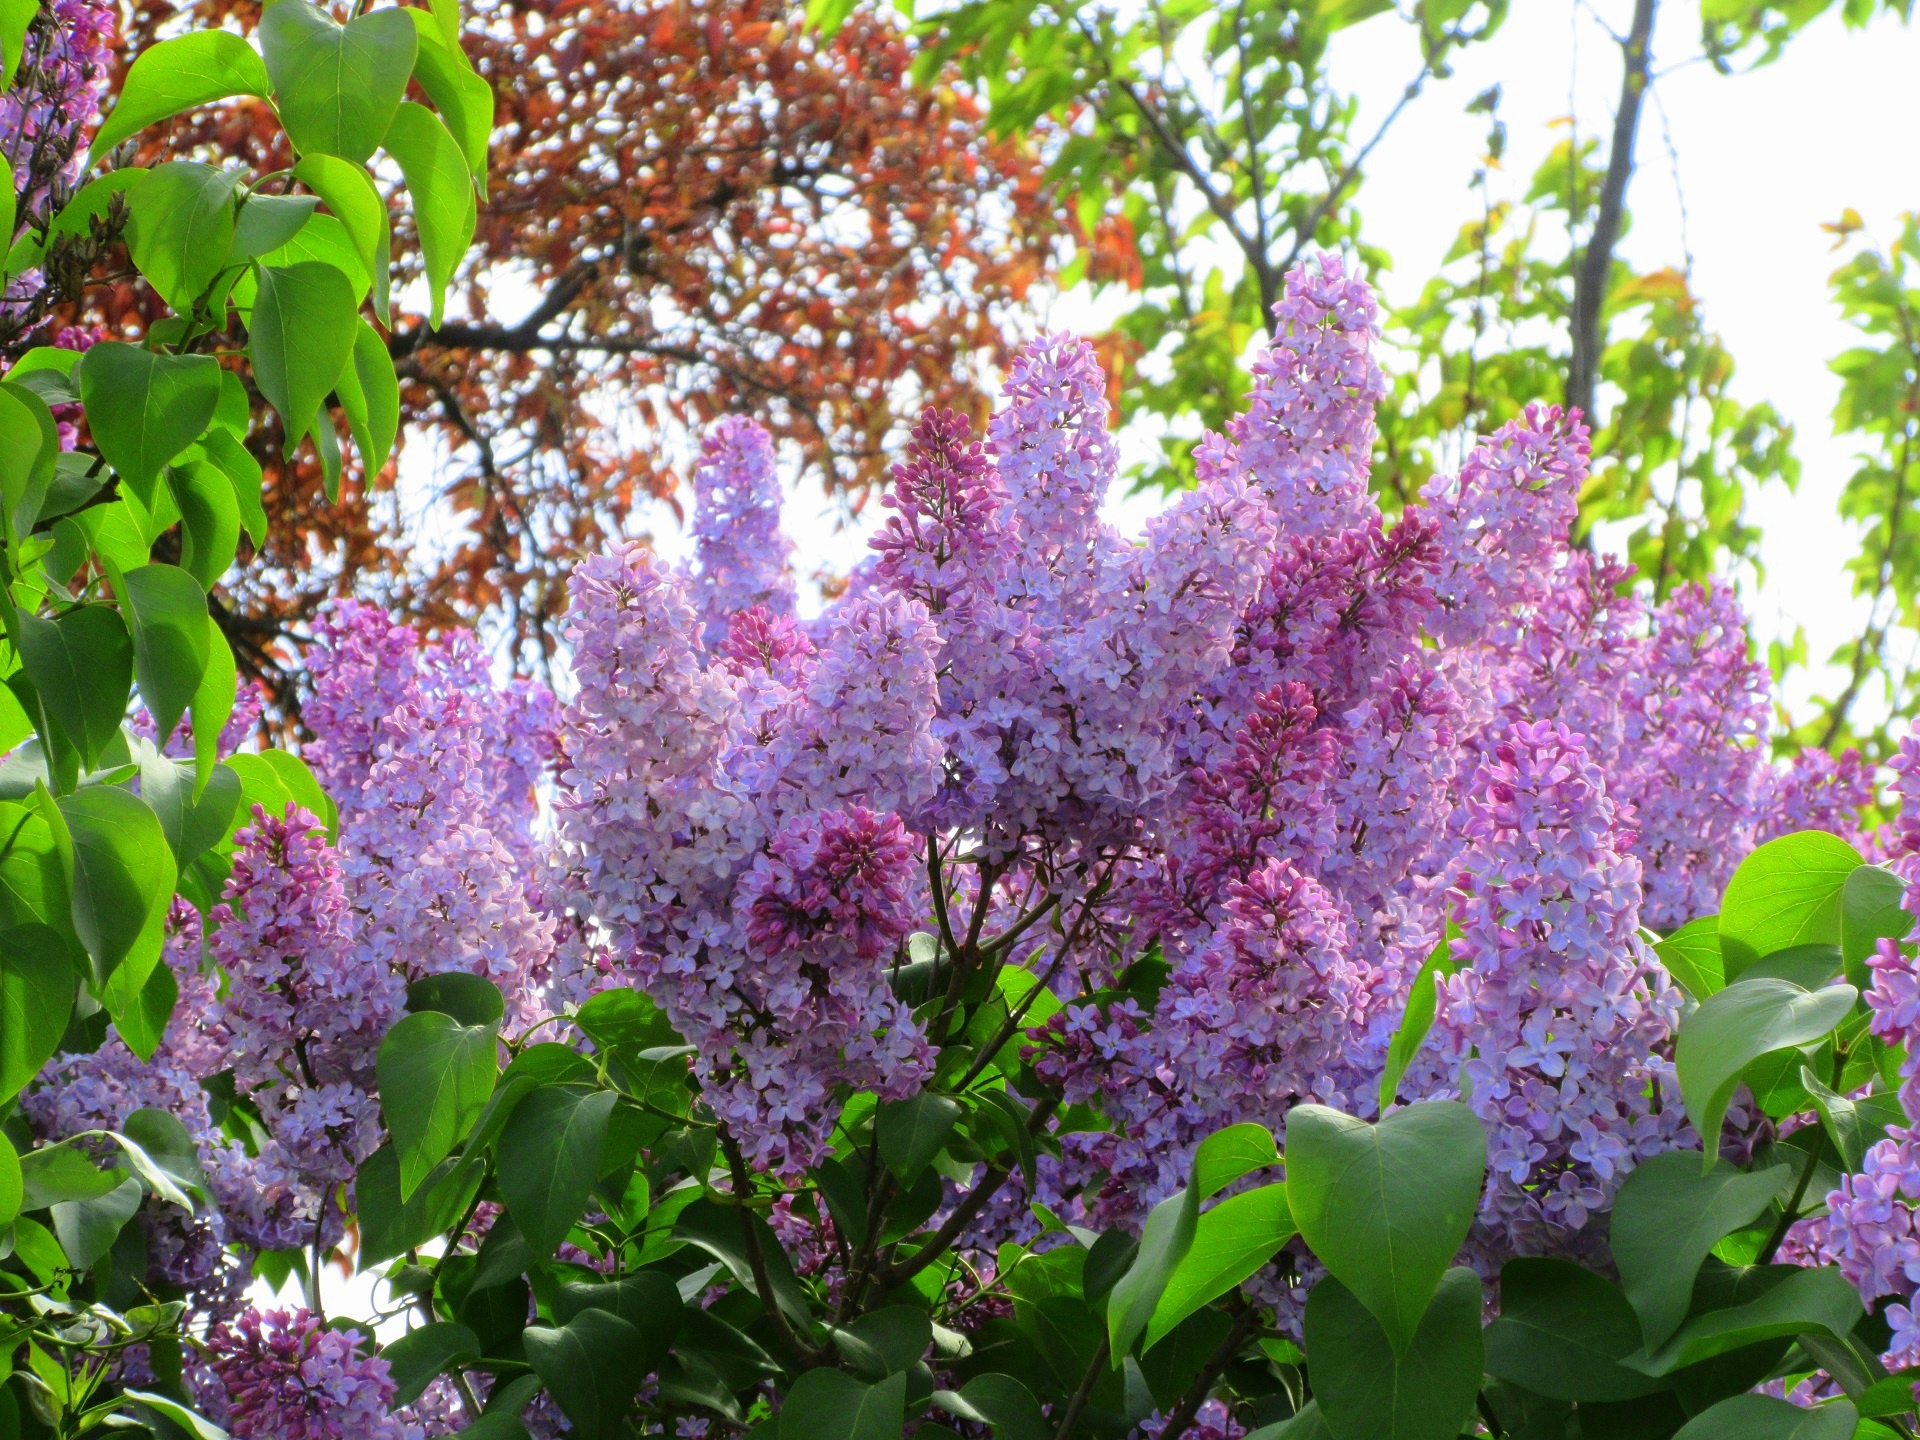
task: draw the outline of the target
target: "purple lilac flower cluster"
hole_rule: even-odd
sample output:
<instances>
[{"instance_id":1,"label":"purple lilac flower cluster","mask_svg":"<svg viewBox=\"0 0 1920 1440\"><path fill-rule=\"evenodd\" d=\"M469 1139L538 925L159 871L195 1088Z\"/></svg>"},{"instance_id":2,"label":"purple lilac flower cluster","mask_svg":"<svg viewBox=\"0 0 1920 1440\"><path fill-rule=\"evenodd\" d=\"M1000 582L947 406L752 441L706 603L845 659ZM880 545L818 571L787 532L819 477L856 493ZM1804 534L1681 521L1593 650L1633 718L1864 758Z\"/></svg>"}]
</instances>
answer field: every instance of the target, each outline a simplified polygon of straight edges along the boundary
<instances>
[{"instance_id":1,"label":"purple lilac flower cluster","mask_svg":"<svg viewBox=\"0 0 1920 1440\"><path fill-rule=\"evenodd\" d=\"M1112 1133L1075 1133L1043 1168L1040 1197L1062 1214L1126 1220L1178 1181L1197 1138L1234 1119L1274 1125L1302 1099L1368 1112L1409 982L1453 915L1466 933L1436 1031L1401 1097L1469 1092L1493 1133L1499 1166L1482 1214L1485 1251L1585 1250L1624 1172L1646 1153L1691 1140L1662 1094L1677 1000L1637 935L1695 914L1780 809L1838 824L1869 787L1856 759L1775 770L1766 755L1767 690L1727 591L1687 587L1655 607L1632 594L1631 571L1568 544L1588 456L1579 417L1529 408L1390 525L1368 492L1373 407L1383 395L1371 293L1331 258L1292 275L1245 415L1197 447L1199 482L1129 544L1100 518L1117 463L1103 379L1088 347L1051 335L1022 351L984 435L952 412L923 415L897 468L888 518L849 594L813 623L794 618L769 448L731 421L709 443L696 496L697 559L676 570L633 546L583 564L572 588L578 698L566 716L559 830L578 900L612 935L601 964L654 993L699 1052L698 1070L749 1162L791 1172L822 1152L835 1089L853 1084L909 1094L924 1074L927 1040L884 984L916 930L1003 948L1067 1003L1036 1037L1041 1074L1115 1120ZM1167 965L1157 994L1087 999L1150 951Z\"/></svg>"},{"instance_id":2,"label":"purple lilac flower cluster","mask_svg":"<svg viewBox=\"0 0 1920 1440\"><path fill-rule=\"evenodd\" d=\"M180 1118L197 1145L217 1208L192 1217L149 1201L144 1219L162 1278L184 1290L196 1316L259 1356L287 1351L286 1327L241 1311L251 1257L260 1252L332 1248L345 1235L356 1168L384 1138L372 1077L381 1037L403 1009L408 981L454 968L492 977L525 1014L545 1011L539 991L555 964L557 921L545 910L547 850L536 835L537 792L553 756L556 709L545 689L518 682L497 688L471 641L427 642L378 612L348 602L324 616L314 657L308 757L340 807L338 842L308 810L255 807L238 833L222 898L206 919L179 904L166 950L181 996L158 1050L144 1063L114 1036L94 1052L58 1056L22 1107L46 1139L120 1125L135 1108L162 1107ZM329 1415L326 1384L313 1388L311 1428L258 1434L363 1434L344 1391ZM212 1120L209 1085L233 1096L238 1110L223 1127ZM257 723L257 703L243 705L233 742Z\"/></svg>"},{"instance_id":3,"label":"purple lilac flower cluster","mask_svg":"<svg viewBox=\"0 0 1920 1440\"><path fill-rule=\"evenodd\" d=\"M354 1332L331 1329L311 1311L249 1310L232 1326L220 1326L208 1337L206 1362L194 1373L196 1397L207 1414L234 1434L252 1440L421 1440L421 1426L388 1413L396 1386L386 1360L362 1351L366 1340Z\"/></svg>"}]
</instances>

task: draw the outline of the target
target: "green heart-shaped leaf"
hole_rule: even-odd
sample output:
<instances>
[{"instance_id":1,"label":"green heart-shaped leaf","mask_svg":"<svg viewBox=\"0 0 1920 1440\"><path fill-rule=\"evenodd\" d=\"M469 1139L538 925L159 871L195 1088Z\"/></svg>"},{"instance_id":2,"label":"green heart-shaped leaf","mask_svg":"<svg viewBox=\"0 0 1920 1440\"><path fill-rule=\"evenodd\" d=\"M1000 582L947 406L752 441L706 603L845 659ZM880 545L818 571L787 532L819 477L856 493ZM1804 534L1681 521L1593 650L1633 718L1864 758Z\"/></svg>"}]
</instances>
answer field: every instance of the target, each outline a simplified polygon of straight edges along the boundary
<instances>
[{"instance_id":1,"label":"green heart-shaped leaf","mask_svg":"<svg viewBox=\"0 0 1920 1440\"><path fill-rule=\"evenodd\" d=\"M321 10L298 0L268 6L258 27L283 126L301 154L324 153L362 164L377 149L402 99L416 59L417 35L412 19L399 8L380 9L359 17L343 27Z\"/></svg>"},{"instance_id":2,"label":"green heart-shaped leaf","mask_svg":"<svg viewBox=\"0 0 1920 1440\"><path fill-rule=\"evenodd\" d=\"M1402 1109L1371 1125L1325 1107L1302 1104L1288 1113L1285 1154L1288 1192L1298 1230L1324 1264L1379 1319L1396 1352L1404 1355L1438 1286L1467 1234L1477 1207L1486 1168L1487 1141L1479 1120L1466 1105L1452 1101L1427 1101Z\"/></svg>"},{"instance_id":3,"label":"green heart-shaped leaf","mask_svg":"<svg viewBox=\"0 0 1920 1440\"><path fill-rule=\"evenodd\" d=\"M126 343L109 340L90 347L76 368L90 430L99 451L143 504L152 509L155 482L161 470L199 437L213 417L221 395L220 364L210 356L163 356Z\"/></svg>"},{"instance_id":4,"label":"green heart-shaped leaf","mask_svg":"<svg viewBox=\"0 0 1920 1440\"><path fill-rule=\"evenodd\" d=\"M1461 1266L1445 1273L1408 1346L1397 1353L1378 1321L1351 1291L1332 1278L1321 1281L1309 1295L1304 1318L1306 1349L1311 1358L1314 1392L1334 1440L1453 1440L1473 1409L1483 1373L1480 1282L1473 1271Z\"/></svg>"},{"instance_id":5,"label":"green heart-shaped leaf","mask_svg":"<svg viewBox=\"0 0 1920 1440\"><path fill-rule=\"evenodd\" d=\"M1739 981L1710 996L1680 1025L1675 1054L1676 1073L1690 1117L1703 1140L1702 1168L1710 1169L1716 1161L1721 1123L1744 1071L1761 1057L1820 1041L1845 1018L1859 996L1849 985L1833 985L1811 992L1787 980L1768 977Z\"/></svg>"}]
</instances>

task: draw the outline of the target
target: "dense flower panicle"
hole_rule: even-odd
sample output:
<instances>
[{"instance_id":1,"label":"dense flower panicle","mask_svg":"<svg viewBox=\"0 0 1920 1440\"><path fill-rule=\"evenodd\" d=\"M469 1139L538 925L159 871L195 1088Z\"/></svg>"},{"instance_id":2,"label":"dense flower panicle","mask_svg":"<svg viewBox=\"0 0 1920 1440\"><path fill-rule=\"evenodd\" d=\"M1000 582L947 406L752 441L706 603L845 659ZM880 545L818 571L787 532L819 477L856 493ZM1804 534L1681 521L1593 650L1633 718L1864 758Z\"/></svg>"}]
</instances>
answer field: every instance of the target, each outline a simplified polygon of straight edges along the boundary
<instances>
[{"instance_id":1,"label":"dense flower panicle","mask_svg":"<svg viewBox=\"0 0 1920 1440\"><path fill-rule=\"evenodd\" d=\"M1016 355L1002 388L1007 404L995 414L988 428L989 444L998 464L999 477L1019 518L1012 582L1020 602L1051 628L1087 612L1090 600L1082 591L1104 555L1118 544L1117 536L1099 520L1099 510L1116 471L1118 449L1107 429L1106 381L1090 344L1058 333L1031 342Z\"/></svg>"},{"instance_id":2,"label":"dense flower panicle","mask_svg":"<svg viewBox=\"0 0 1920 1440\"><path fill-rule=\"evenodd\" d=\"M1611 773L1614 798L1632 807L1640 830L1636 852L1644 870L1644 923L1663 931L1715 910L1724 885L1748 847L1774 784L1764 741L1770 713L1770 678L1766 667L1750 658L1744 622L1730 589L1683 586L1654 612L1652 630L1642 646L1642 663L1621 677L1622 743Z\"/></svg>"},{"instance_id":3,"label":"dense flower panicle","mask_svg":"<svg viewBox=\"0 0 1920 1440\"><path fill-rule=\"evenodd\" d=\"M780 528L781 490L771 436L762 426L740 417L723 417L709 429L694 475L694 530L698 562L698 603L702 619L703 642L710 650L724 640L731 616L757 606L783 616L793 611L795 591L790 565L792 546Z\"/></svg>"},{"instance_id":4,"label":"dense flower panicle","mask_svg":"<svg viewBox=\"0 0 1920 1440\"><path fill-rule=\"evenodd\" d=\"M51 1143L92 1130L122 1130L137 1109L161 1109L181 1122L220 1209L190 1213L149 1197L138 1217L147 1237L150 1265L157 1276L184 1292L194 1321L230 1319L240 1308L251 1276L250 1259L230 1248L230 1242L252 1242L252 1231L228 1219L244 1215L248 1197L257 1190L253 1159L215 1127L201 1078L222 1069L226 1036L217 1019L213 981L198 970L201 931L197 912L176 900L163 953L176 978L181 998L151 1058L142 1062L118 1036L110 1036L96 1051L57 1055L19 1102L35 1133Z\"/></svg>"},{"instance_id":5,"label":"dense flower panicle","mask_svg":"<svg viewBox=\"0 0 1920 1440\"><path fill-rule=\"evenodd\" d=\"M1500 620L1511 624L1547 591L1555 565L1565 556L1568 530L1577 515L1579 491L1587 476L1588 432L1577 413L1568 416L1558 406L1532 406L1470 454L1458 478L1437 476L1423 490L1424 508L1442 559L1433 586L1442 611L1429 624L1439 638L1457 641L1488 637Z\"/></svg>"},{"instance_id":6,"label":"dense flower panicle","mask_svg":"<svg viewBox=\"0 0 1920 1440\"><path fill-rule=\"evenodd\" d=\"M916 425L882 504L894 512L871 543L876 555L875 580L890 591L920 600L949 639L970 632L985 618L981 612L992 604L1009 561L1011 535L1006 514L1008 497L994 464L964 415L936 408L925 413Z\"/></svg>"},{"instance_id":7,"label":"dense flower panicle","mask_svg":"<svg viewBox=\"0 0 1920 1440\"><path fill-rule=\"evenodd\" d=\"M1657 1092L1671 1078L1664 1054L1678 1020L1679 996L1636 934L1640 868L1626 851L1629 834L1583 741L1560 724L1520 723L1493 747L1468 788L1463 831L1467 845L1451 907L1461 934L1451 953L1460 970L1443 983L1435 1024L1436 1056L1460 1081L1489 1131L1491 1175L1482 1214L1496 1247L1536 1253L1573 1246L1592 1215L1605 1211L1627 1169L1678 1138L1677 1106L1656 1106Z\"/></svg>"},{"instance_id":8,"label":"dense flower panicle","mask_svg":"<svg viewBox=\"0 0 1920 1440\"><path fill-rule=\"evenodd\" d=\"M1201 478L1237 473L1266 498L1283 535L1314 535L1362 524L1373 507L1367 484L1374 434L1374 408L1387 394L1385 379L1371 351L1379 321L1372 291L1335 257L1323 255L1317 267L1305 265L1287 275L1284 298L1275 306L1276 338L1254 362L1247 414L1229 423L1229 436L1208 435L1195 455Z\"/></svg>"},{"instance_id":9,"label":"dense flower panicle","mask_svg":"<svg viewBox=\"0 0 1920 1440\"><path fill-rule=\"evenodd\" d=\"M387 1360L361 1351L366 1337L329 1328L312 1312L249 1309L231 1326L219 1326L208 1336L204 1366L196 1375L197 1398L213 1419L244 1440L417 1440L422 1431L388 1412L396 1387Z\"/></svg>"},{"instance_id":10,"label":"dense flower panicle","mask_svg":"<svg viewBox=\"0 0 1920 1440\"><path fill-rule=\"evenodd\" d=\"M1366 1043L1375 1009L1384 999L1381 974L1356 956L1341 909L1320 885L1277 858L1233 886L1213 936L1172 969L1149 1020L1127 1001L1103 1018L1095 1007L1071 1006L1049 1022L1035 1063L1041 1076L1060 1085L1069 1103L1096 1102L1117 1122L1114 1131L1068 1135L1051 1202L1085 1187L1082 1203L1099 1223L1136 1218L1146 1206L1185 1183L1194 1145L1220 1127L1253 1119L1282 1130L1291 1105L1308 1101L1364 1112L1368 1082L1378 1074L1381 1053Z\"/></svg>"},{"instance_id":11,"label":"dense flower panicle","mask_svg":"<svg viewBox=\"0 0 1920 1440\"><path fill-rule=\"evenodd\" d=\"M306 717L315 734L307 755L341 811L340 848L359 921L357 941L371 964L410 979L450 970L483 975L502 987L516 1013L531 1020L540 1008L532 990L542 978L554 943L554 921L543 911L531 865L536 797L532 786L551 749L552 705L542 687L495 688L471 636L427 643L373 608L345 601L321 616L313 660L314 692Z\"/></svg>"},{"instance_id":12,"label":"dense flower panicle","mask_svg":"<svg viewBox=\"0 0 1920 1440\"><path fill-rule=\"evenodd\" d=\"M1875 839L1862 831L1862 814L1877 799L1873 770L1857 750L1850 749L1837 757L1823 749L1805 749L1794 755L1781 771L1773 772L1771 797L1762 808L1760 824L1753 837L1760 843L1788 834L1809 829L1837 834L1864 851L1871 851Z\"/></svg>"},{"instance_id":13,"label":"dense flower panicle","mask_svg":"<svg viewBox=\"0 0 1920 1440\"><path fill-rule=\"evenodd\" d=\"M929 731L937 700L932 628L919 601L879 593L844 602L817 655L805 637L758 607L734 619L715 657L701 653L686 579L636 548L582 566L575 578L573 628L580 692L567 714L565 792L555 804L561 838L575 858L584 901L615 931L614 968L648 989L697 1051L695 1063L715 1110L754 1167L796 1172L818 1158L838 1085L878 1086L891 1095L912 1094L926 1073L926 1042L885 984L893 953L916 915L920 871L914 845L894 808L925 804L937 786L939 753Z\"/></svg>"},{"instance_id":14,"label":"dense flower panicle","mask_svg":"<svg viewBox=\"0 0 1920 1440\"><path fill-rule=\"evenodd\" d=\"M99 116L100 102L112 70L120 9L104 0L50 0L22 37L22 52L13 68L18 80L0 95L0 153L8 158L14 185L33 185L15 197L20 223L44 226L79 177L86 132ZM42 272L36 267L10 275L0 296L0 313L20 313L43 286ZM40 156L67 158L51 177L29 175ZM63 425L63 449L71 447L69 418Z\"/></svg>"}]
</instances>

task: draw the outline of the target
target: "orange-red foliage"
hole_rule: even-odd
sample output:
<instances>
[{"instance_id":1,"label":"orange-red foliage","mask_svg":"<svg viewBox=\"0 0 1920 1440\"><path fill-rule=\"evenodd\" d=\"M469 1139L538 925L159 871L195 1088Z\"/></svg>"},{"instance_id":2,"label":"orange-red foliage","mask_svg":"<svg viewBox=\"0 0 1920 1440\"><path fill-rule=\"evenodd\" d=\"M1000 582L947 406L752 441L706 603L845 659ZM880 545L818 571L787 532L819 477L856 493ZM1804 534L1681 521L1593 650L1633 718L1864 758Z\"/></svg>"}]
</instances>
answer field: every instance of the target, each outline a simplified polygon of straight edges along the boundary
<instances>
[{"instance_id":1,"label":"orange-red foliage","mask_svg":"<svg viewBox=\"0 0 1920 1440\"><path fill-rule=\"evenodd\" d=\"M496 92L497 130L473 257L441 330L397 312L391 338L416 457L344 496L328 507L312 464L269 465L271 540L232 603L242 657L269 671L320 599L350 585L446 623L487 612L507 619L524 656L549 652L570 560L622 525L636 501L673 492L690 427L734 409L754 412L835 486L857 492L883 476L883 447L900 411L930 402L978 411L981 364L1003 357L1003 315L1050 271L1061 234L1037 158L1022 144L988 137L973 98L950 85L915 86L912 44L884 18L857 12L830 42L802 30L799 8L773 0L481 0L469 10L470 53ZM264 152L242 109L165 126L146 142L151 159L195 141L271 169L287 157ZM100 296L99 317L123 325L152 300L123 288ZM167 32L175 10L151 4L134 15L133 43ZM452 454L432 468L432 495L418 493L419 448L437 437ZM402 206L395 251L404 276L418 269ZM227 20L248 28L259 11L250 0L228 0Z\"/></svg>"}]
</instances>

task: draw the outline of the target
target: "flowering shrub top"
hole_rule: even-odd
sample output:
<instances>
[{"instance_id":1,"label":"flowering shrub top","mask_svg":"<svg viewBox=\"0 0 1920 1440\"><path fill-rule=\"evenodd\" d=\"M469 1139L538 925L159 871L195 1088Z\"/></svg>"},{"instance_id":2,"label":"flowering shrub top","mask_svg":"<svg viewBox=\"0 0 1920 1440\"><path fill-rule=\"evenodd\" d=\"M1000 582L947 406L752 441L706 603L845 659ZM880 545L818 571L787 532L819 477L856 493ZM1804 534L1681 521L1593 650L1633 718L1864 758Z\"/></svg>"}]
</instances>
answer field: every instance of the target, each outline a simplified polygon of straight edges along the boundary
<instances>
[{"instance_id":1,"label":"flowering shrub top","mask_svg":"<svg viewBox=\"0 0 1920 1440\"><path fill-rule=\"evenodd\" d=\"M598 1436L767 1422L789 1436L895 1434L928 1407L1001 1434L1229 1434L1292 1413L1343 1440L1457 1432L1483 1390L1491 1427L1526 1395L1564 1411L1650 1397L1656 1437L1771 1376L1861 1396L1906 1355L1907 1308L1859 1338L1860 1296L1911 1298L1908 1135L1871 1077L1903 1067L1912 976L1899 916L1911 816L1871 840L1857 832L1871 782L1856 760L1769 761L1766 687L1729 594L1690 588L1647 610L1621 568L1568 545L1587 450L1579 417L1530 409L1390 525L1369 496L1374 311L1368 290L1331 258L1293 275L1245 417L1200 447L1201 483L1128 542L1098 518L1117 460L1092 352L1056 336L1023 351L986 433L934 411L913 432L870 560L819 618L798 615L768 439L749 423L717 425L698 470L695 559L675 568L635 543L581 563L571 589L572 698L495 683L471 644L421 641L362 605L336 606L318 636L306 757L230 826L218 895L175 913L167 955L181 1001L146 1059L116 1039L62 1057L22 1108L45 1142L134 1126L174 1110L213 1204L190 1215L159 1193L140 1205L149 1279L189 1308L190 1355L118 1354L116 1384L169 1384L246 1435L435 1434L498 1423ZM375 1357L318 1324L319 1273L348 1240L422 1323ZM1560 1377L1528 1305L1624 1313L1592 1377ZM1635 1240L1661 1204L1737 1215L1702 1251L1647 1263ZM1384 1417L1372 1405L1381 1366L1412 1366L1459 1390ZM267 1314L241 1301L246 1266L268 1281L304 1273L309 1311ZM1650 1290L1658 1273L1701 1276L1698 1296ZM1813 1176L1833 1130L1831 1216Z\"/></svg>"}]
</instances>

